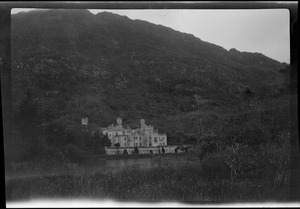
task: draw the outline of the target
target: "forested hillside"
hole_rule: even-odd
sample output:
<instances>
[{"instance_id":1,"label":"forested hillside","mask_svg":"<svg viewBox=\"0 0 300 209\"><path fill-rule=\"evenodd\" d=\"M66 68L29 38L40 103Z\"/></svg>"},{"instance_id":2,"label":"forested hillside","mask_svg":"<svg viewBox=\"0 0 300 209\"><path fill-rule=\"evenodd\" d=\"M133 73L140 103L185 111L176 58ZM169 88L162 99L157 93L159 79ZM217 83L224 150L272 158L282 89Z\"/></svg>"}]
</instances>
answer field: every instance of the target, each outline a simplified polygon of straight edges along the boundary
<instances>
[{"instance_id":1,"label":"forested hillside","mask_svg":"<svg viewBox=\"0 0 300 209\"><path fill-rule=\"evenodd\" d=\"M168 144L195 144L213 137L230 139L240 136L239 140L248 140L256 145L268 140L275 140L289 129L289 66L257 53L241 52L235 49L227 50L188 34L182 33L166 27L105 12L95 15L86 10L49 10L47 11L35 11L12 15L11 47L12 69L12 87L14 123L14 140L7 143L8 153L14 153L9 157L16 159L24 159L38 156L42 153L57 149L89 150L87 142L82 135L81 118L88 116L90 131L94 130L98 127L105 127L114 122L117 117L122 117L125 125L134 128L139 127L139 119L143 118L157 129L168 134ZM254 137L258 142L252 142Z\"/></svg>"}]
</instances>

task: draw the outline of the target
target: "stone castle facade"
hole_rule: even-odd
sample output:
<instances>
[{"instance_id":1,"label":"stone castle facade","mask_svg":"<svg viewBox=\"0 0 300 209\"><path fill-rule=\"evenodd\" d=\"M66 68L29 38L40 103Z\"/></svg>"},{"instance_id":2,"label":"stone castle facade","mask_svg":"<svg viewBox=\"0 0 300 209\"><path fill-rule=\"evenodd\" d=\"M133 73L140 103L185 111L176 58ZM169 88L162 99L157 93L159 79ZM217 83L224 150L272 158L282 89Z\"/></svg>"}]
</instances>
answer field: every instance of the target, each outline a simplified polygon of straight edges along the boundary
<instances>
[{"instance_id":1,"label":"stone castle facade","mask_svg":"<svg viewBox=\"0 0 300 209\"><path fill-rule=\"evenodd\" d=\"M111 142L111 147L115 147L119 145L119 147L149 147L166 146L167 144L167 135L164 133L158 133L158 130L155 130L153 126L149 125L146 124L144 119L141 119L140 122L141 127L137 129L130 129L128 126L127 128L123 127L121 118L117 118L117 124L115 125L113 124L106 128L102 128L102 134L107 135Z\"/></svg>"}]
</instances>

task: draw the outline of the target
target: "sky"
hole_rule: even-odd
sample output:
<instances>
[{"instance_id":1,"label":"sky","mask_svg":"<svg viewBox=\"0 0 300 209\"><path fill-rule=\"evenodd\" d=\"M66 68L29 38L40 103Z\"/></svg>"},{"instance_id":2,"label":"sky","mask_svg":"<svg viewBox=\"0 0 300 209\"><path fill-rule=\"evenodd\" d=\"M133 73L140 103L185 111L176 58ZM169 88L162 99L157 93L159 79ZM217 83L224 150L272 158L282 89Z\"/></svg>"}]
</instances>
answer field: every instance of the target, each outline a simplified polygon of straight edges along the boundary
<instances>
[{"instance_id":1,"label":"sky","mask_svg":"<svg viewBox=\"0 0 300 209\"><path fill-rule=\"evenodd\" d=\"M164 9L154 10L150 9L138 10L101 10L91 9L90 11L94 14L105 11L111 12L117 14L126 16L131 19L138 19L161 25L166 26L178 31L192 34L204 41L218 45L228 50L234 48L240 51L253 52L258 52L278 61L283 62L290 63L290 45L289 26L290 22L288 9L252 9L244 10L240 9L232 10L188 9ZM21 11L28 11L33 9L16 9L12 9L12 15Z\"/></svg>"}]
</instances>

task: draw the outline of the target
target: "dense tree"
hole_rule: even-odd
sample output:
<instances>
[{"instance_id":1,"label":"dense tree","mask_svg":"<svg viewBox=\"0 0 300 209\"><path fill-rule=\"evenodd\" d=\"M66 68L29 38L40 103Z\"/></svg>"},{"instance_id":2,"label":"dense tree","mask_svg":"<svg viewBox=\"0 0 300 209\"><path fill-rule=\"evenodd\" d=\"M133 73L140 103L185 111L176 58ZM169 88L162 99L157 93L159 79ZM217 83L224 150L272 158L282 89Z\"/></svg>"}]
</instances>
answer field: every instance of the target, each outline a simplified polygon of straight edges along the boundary
<instances>
[{"instance_id":1,"label":"dense tree","mask_svg":"<svg viewBox=\"0 0 300 209\"><path fill-rule=\"evenodd\" d=\"M43 134L40 125L39 125L41 121L40 108L39 104L32 94L28 88L20 103L18 109L15 113L13 123L14 131L15 135L12 139L12 143L9 143L12 147L8 149L11 150L15 149L15 152L18 152L17 156L23 160L28 159L34 158L43 153L46 148L45 147L44 135Z\"/></svg>"},{"instance_id":2,"label":"dense tree","mask_svg":"<svg viewBox=\"0 0 300 209\"><path fill-rule=\"evenodd\" d=\"M93 142L94 146L94 152L96 152L98 154L104 154L106 153L105 148L106 147L110 147L111 145L111 143L109 139L108 140L108 136L103 134L99 131L95 131L92 136L91 138Z\"/></svg>"}]
</instances>

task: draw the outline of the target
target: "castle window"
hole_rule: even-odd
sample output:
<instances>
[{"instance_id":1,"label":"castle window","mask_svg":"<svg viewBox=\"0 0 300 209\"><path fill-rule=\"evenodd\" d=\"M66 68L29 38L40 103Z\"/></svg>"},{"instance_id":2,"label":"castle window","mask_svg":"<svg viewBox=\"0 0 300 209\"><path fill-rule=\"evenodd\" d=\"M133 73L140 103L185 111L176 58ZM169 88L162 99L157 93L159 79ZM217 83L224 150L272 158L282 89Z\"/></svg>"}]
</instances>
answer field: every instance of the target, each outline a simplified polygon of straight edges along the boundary
<instances>
[{"instance_id":1,"label":"castle window","mask_svg":"<svg viewBox=\"0 0 300 209\"><path fill-rule=\"evenodd\" d=\"M157 142L157 137L154 137L154 142Z\"/></svg>"},{"instance_id":2,"label":"castle window","mask_svg":"<svg viewBox=\"0 0 300 209\"><path fill-rule=\"evenodd\" d=\"M139 138L141 141L141 136Z\"/></svg>"}]
</instances>

